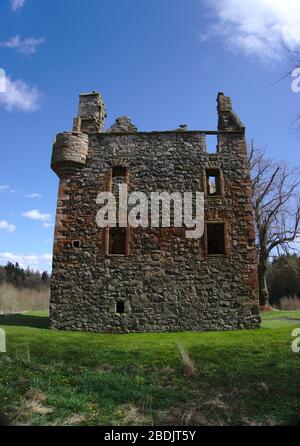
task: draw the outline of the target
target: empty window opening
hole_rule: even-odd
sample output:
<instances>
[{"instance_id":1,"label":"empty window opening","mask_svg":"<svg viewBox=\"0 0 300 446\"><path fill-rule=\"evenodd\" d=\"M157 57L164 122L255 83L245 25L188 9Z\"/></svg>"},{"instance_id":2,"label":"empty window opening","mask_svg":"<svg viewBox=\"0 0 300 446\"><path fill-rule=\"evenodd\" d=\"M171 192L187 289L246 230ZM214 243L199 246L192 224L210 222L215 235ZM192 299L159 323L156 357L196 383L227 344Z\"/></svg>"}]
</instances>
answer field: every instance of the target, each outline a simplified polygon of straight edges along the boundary
<instances>
[{"instance_id":1,"label":"empty window opening","mask_svg":"<svg viewBox=\"0 0 300 446\"><path fill-rule=\"evenodd\" d=\"M120 301L116 302L116 313L120 314L124 314L125 312L125 303L123 301Z\"/></svg>"},{"instance_id":2,"label":"empty window opening","mask_svg":"<svg viewBox=\"0 0 300 446\"><path fill-rule=\"evenodd\" d=\"M223 223L208 223L207 226L207 251L208 255L212 255L225 254L225 224Z\"/></svg>"},{"instance_id":3,"label":"empty window opening","mask_svg":"<svg viewBox=\"0 0 300 446\"><path fill-rule=\"evenodd\" d=\"M119 186L123 184L123 186L127 184L127 170L125 167L119 166L115 166L112 168L111 177L111 186L110 191L114 194L116 202L117 216L117 223L119 218L118 212L120 199L119 194Z\"/></svg>"},{"instance_id":4,"label":"empty window opening","mask_svg":"<svg viewBox=\"0 0 300 446\"><path fill-rule=\"evenodd\" d=\"M221 188L220 175L220 171L218 170L208 170L206 171L207 191L207 195L210 196L214 196L221 195Z\"/></svg>"},{"instance_id":5,"label":"empty window opening","mask_svg":"<svg viewBox=\"0 0 300 446\"><path fill-rule=\"evenodd\" d=\"M80 241L76 240L74 241L73 242L73 247L78 249L79 247L80 249Z\"/></svg>"},{"instance_id":6,"label":"empty window opening","mask_svg":"<svg viewBox=\"0 0 300 446\"><path fill-rule=\"evenodd\" d=\"M121 228L117 227L115 228L109 228L109 248L108 252L109 254L118 255L126 255L126 228Z\"/></svg>"},{"instance_id":7,"label":"empty window opening","mask_svg":"<svg viewBox=\"0 0 300 446\"><path fill-rule=\"evenodd\" d=\"M125 177L127 172L127 169L125 167L121 166L114 166L112 170L112 176L113 178L118 177Z\"/></svg>"},{"instance_id":8,"label":"empty window opening","mask_svg":"<svg viewBox=\"0 0 300 446\"><path fill-rule=\"evenodd\" d=\"M113 193L116 203L116 214L117 226L116 228L108 227L106 231L105 240L105 251L106 255L127 255L127 242L129 235L129 228L119 227L120 222L119 207L120 203L119 190L119 186L127 186L128 180L128 168L118 165L117 166L113 166L110 172L110 176L109 191ZM127 191L127 188L124 189Z\"/></svg>"},{"instance_id":9,"label":"empty window opening","mask_svg":"<svg viewBox=\"0 0 300 446\"><path fill-rule=\"evenodd\" d=\"M206 149L207 153L217 153L218 151L218 136L216 135L206 135Z\"/></svg>"}]
</instances>

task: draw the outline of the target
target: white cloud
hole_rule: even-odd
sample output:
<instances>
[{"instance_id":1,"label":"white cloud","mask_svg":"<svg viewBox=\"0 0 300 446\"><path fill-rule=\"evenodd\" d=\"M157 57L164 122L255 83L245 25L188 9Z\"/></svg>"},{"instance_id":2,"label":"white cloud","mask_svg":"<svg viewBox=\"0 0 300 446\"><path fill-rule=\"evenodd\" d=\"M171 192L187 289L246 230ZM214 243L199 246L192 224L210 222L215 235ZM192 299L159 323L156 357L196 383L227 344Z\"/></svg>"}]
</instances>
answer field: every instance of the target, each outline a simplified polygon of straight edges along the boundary
<instances>
[{"instance_id":1,"label":"white cloud","mask_svg":"<svg viewBox=\"0 0 300 446\"><path fill-rule=\"evenodd\" d=\"M18 193L20 193L25 192L21 189L12 189L11 186L7 185L0 185L0 193L9 192L13 194ZM42 195L36 192L32 192L34 193L25 194L24 197L32 199L38 198L42 198Z\"/></svg>"},{"instance_id":2,"label":"white cloud","mask_svg":"<svg viewBox=\"0 0 300 446\"><path fill-rule=\"evenodd\" d=\"M24 81L20 80L12 81L7 75L6 80L6 90L0 93L0 104L2 104L6 110L10 111L15 108L20 110L29 112L37 110L39 107L41 98L41 94L36 87L27 85Z\"/></svg>"},{"instance_id":3,"label":"white cloud","mask_svg":"<svg viewBox=\"0 0 300 446\"><path fill-rule=\"evenodd\" d=\"M5 220L0 220L0 229L2 229L9 233L12 233L16 230L16 226L12 224L11 224Z\"/></svg>"},{"instance_id":4,"label":"white cloud","mask_svg":"<svg viewBox=\"0 0 300 446\"><path fill-rule=\"evenodd\" d=\"M213 17L214 23L206 34L200 36L204 40L214 37L222 39L227 47L234 51L242 52L248 55L256 56L265 61L277 61L283 58L287 54L288 50L295 50L300 48L300 0L205 0Z\"/></svg>"},{"instance_id":5,"label":"white cloud","mask_svg":"<svg viewBox=\"0 0 300 446\"><path fill-rule=\"evenodd\" d=\"M21 190L17 190L13 189L8 185L0 185L0 192L9 192L13 194L20 191Z\"/></svg>"},{"instance_id":6,"label":"white cloud","mask_svg":"<svg viewBox=\"0 0 300 446\"><path fill-rule=\"evenodd\" d=\"M51 215L47 213L42 213L38 210L33 210L22 213L22 215L25 217L33 220L37 220L45 222L49 221L51 219Z\"/></svg>"},{"instance_id":7,"label":"white cloud","mask_svg":"<svg viewBox=\"0 0 300 446\"><path fill-rule=\"evenodd\" d=\"M50 228L54 225L52 223L44 222L43 223L43 227L46 228Z\"/></svg>"},{"instance_id":8,"label":"white cloud","mask_svg":"<svg viewBox=\"0 0 300 446\"><path fill-rule=\"evenodd\" d=\"M22 39L18 34L17 36L13 37L6 41L0 42L0 47L8 48L13 49L17 49L18 52L26 56L32 55L32 54L36 53L37 50L40 45L44 42L44 38L35 38L31 37Z\"/></svg>"},{"instance_id":9,"label":"white cloud","mask_svg":"<svg viewBox=\"0 0 300 446\"><path fill-rule=\"evenodd\" d=\"M25 197L28 198L33 198L31 199L38 198L42 198L42 195L38 193L33 193L29 194L26 194Z\"/></svg>"},{"instance_id":10,"label":"white cloud","mask_svg":"<svg viewBox=\"0 0 300 446\"><path fill-rule=\"evenodd\" d=\"M14 263L18 262L21 267L25 268L29 267L35 269L50 269L52 260L52 254L47 253L40 255L29 253L31 254L18 254L10 252L4 252L0 254L0 263L5 264L10 261Z\"/></svg>"},{"instance_id":11,"label":"white cloud","mask_svg":"<svg viewBox=\"0 0 300 446\"><path fill-rule=\"evenodd\" d=\"M24 5L26 0L10 0L11 8L14 11L18 11L16 10L22 9L22 8Z\"/></svg>"},{"instance_id":12,"label":"white cloud","mask_svg":"<svg viewBox=\"0 0 300 446\"><path fill-rule=\"evenodd\" d=\"M0 185L0 192L4 192L9 191L10 187L9 185Z\"/></svg>"}]
</instances>

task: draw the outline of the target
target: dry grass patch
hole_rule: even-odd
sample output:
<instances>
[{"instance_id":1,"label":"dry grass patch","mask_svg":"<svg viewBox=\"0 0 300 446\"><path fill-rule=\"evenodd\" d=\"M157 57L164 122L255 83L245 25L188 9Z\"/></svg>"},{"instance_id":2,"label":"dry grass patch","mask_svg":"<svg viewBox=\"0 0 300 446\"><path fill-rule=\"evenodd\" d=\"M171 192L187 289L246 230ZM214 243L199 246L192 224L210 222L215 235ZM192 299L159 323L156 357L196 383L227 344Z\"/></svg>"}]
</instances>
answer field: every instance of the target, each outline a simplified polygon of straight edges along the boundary
<instances>
[{"instance_id":1,"label":"dry grass patch","mask_svg":"<svg viewBox=\"0 0 300 446\"><path fill-rule=\"evenodd\" d=\"M19 289L9 284L4 284L0 285L0 314L13 314L28 311L41 311L48 310L49 306L50 298L50 289L46 288L39 291L27 288Z\"/></svg>"},{"instance_id":2,"label":"dry grass patch","mask_svg":"<svg viewBox=\"0 0 300 446\"><path fill-rule=\"evenodd\" d=\"M222 424L217 424L214 419L213 421L208 418L204 411L202 413L196 406L192 405L189 407L183 407L173 408L167 411L162 411L158 412L158 416L160 421L160 425L171 426L211 426L224 425Z\"/></svg>"},{"instance_id":3,"label":"dry grass patch","mask_svg":"<svg viewBox=\"0 0 300 446\"><path fill-rule=\"evenodd\" d=\"M181 363L183 370L185 376L190 377L194 377L196 374L197 370L194 362L190 357L188 352L183 345L183 344L178 341L177 340L177 345L180 353Z\"/></svg>"},{"instance_id":4,"label":"dry grass patch","mask_svg":"<svg viewBox=\"0 0 300 446\"><path fill-rule=\"evenodd\" d=\"M161 370L162 374L166 375L167 376L171 376L175 374L176 372L177 371L173 368L169 367L166 367Z\"/></svg>"},{"instance_id":5,"label":"dry grass patch","mask_svg":"<svg viewBox=\"0 0 300 446\"><path fill-rule=\"evenodd\" d=\"M289 297L284 297L279 300L279 302L273 305L275 309L283 311L295 311L300 310L300 298L297 296L291 296Z\"/></svg>"},{"instance_id":6,"label":"dry grass patch","mask_svg":"<svg viewBox=\"0 0 300 446\"><path fill-rule=\"evenodd\" d=\"M109 364L101 364L96 367L96 370L102 373L108 373L112 371L113 370L113 366Z\"/></svg>"},{"instance_id":7,"label":"dry grass patch","mask_svg":"<svg viewBox=\"0 0 300 446\"><path fill-rule=\"evenodd\" d=\"M150 417L145 415L138 407L133 404L125 404L120 406L119 405L118 411L117 409L116 415L118 419L118 424L122 426L123 425L143 426L148 425L152 425L153 421Z\"/></svg>"},{"instance_id":8,"label":"dry grass patch","mask_svg":"<svg viewBox=\"0 0 300 446\"><path fill-rule=\"evenodd\" d=\"M272 426L270 427L279 426L271 419L267 419L263 422L259 422L252 420L247 419L249 418L242 418L242 422L241 424L245 426L250 426L254 427L257 426L262 427L267 426L265 427Z\"/></svg>"},{"instance_id":9,"label":"dry grass patch","mask_svg":"<svg viewBox=\"0 0 300 446\"><path fill-rule=\"evenodd\" d=\"M66 426L78 426L85 422L86 420L86 419L85 415L81 414L74 414L74 415L70 417L65 420L64 419L63 425Z\"/></svg>"},{"instance_id":10,"label":"dry grass patch","mask_svg":"<svg viewBox=\"0 0 300 446\"><path fill-rule=\"evenodd\" d=\"M22 405L19 411L18 416L22 418L26 417L30 414L34 414L47 415L53 412L55 409L48 407L43 404L47 398L45 394L39 390L35 389L30 389L25 395L25 401Z\"/></svg>"},{"instance_id":11,"label":"dry grass patch","mask_svg":"<svg viewBox=\"0 0 300 446\"><path fill-rule=\"evenodd\" d=\"M230 424L231 420L229 414L230 408L223 398L223 394L219 394L208 400L198 401L192 402L187 405L175 408L168 411L162 411L158 413L161 423L173 426L177 425L184 426L222 426Z\"/></svg>"}]
</instances>

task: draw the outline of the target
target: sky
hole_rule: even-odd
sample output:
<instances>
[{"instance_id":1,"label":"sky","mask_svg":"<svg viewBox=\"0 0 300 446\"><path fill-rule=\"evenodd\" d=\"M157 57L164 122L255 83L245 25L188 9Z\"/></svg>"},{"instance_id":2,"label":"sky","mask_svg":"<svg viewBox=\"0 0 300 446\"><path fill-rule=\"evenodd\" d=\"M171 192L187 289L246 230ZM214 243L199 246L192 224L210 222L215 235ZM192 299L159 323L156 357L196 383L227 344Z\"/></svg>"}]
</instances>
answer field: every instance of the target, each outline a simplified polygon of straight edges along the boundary
<instances>
[{"instance_id":1,"label":"sky","mask_svg":"<svg viewBox=\"0 0 300 446\"><path fill-rule=\"evenodd\" d=\"M290 70L291 56L300 46L300 0L138 0L0 0L0 228L0 264L18 261L22 266L42 270L50 270L58 180L50 168L52 142L58 132L70 130L77 111L79 93L96 90L102 93L108 114L106 127L111 126L118 116L128 115L139 129L144 131L176 129L182 123L195 130L215 130L217 125L216 102L217 93L221 91L232 97L234 108L247 128L247 139L254 139L257 146L266 148L268 156L287 161L294 166L299 165L299 134L295 131L294 122L300 109L300 94L292 90L292 75L285 76ZM5 93L1 90L5 71Z\"/></svg>"}]
</instances>

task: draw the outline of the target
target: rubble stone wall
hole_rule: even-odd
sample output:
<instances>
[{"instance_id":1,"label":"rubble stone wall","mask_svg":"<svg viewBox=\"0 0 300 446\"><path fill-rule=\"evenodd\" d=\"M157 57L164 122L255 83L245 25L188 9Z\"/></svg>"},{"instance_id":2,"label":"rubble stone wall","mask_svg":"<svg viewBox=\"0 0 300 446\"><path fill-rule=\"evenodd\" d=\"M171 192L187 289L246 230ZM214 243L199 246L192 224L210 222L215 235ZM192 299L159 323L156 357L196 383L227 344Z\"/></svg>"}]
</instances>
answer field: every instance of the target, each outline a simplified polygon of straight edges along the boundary
<instances>
[{"instance_id":1,"label":"rubble stone wall","mask_svg":"<svg viewBox=\"0 0 300 446\"><path fill-rule=\"evenodd\" d=\"M53 328L101 332L183 331L223 330L259 327L257 266L251 198L251 185L245 147L244 129L239 120L230 118L230 103L225 101L226 120L222 114L223 97L220 99L219 110L218 151L212 154L206 151L206 131L138 132L129 125L120 128L115 124L112 132L88 134L88 152L85 166L71 175L61 175L58 198L54 251L50 315ZM198 240L185 238L185 228L130 228L129 249L128 255L108 256L105 249L105 230L96 225L96 215L100 205L95 204L98 193L106 190L112 167L126 165L127 173L128 191L140 191L150 195L151 191L186 192L206 191L206 169L215 169L221 171L222 195L205 198L205 222L225 222L225 254L212 256L207 254L205 236ZM116 302L124 302L125 314L116 313ZM230 129L226 129L226 122L230 122Z\"/></svg>"}]
</instances>

